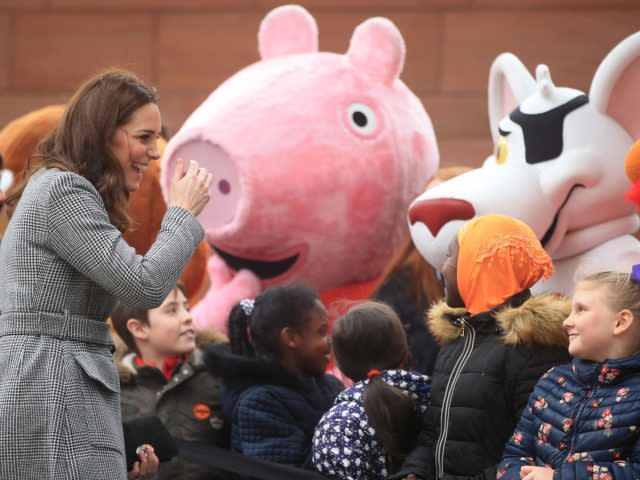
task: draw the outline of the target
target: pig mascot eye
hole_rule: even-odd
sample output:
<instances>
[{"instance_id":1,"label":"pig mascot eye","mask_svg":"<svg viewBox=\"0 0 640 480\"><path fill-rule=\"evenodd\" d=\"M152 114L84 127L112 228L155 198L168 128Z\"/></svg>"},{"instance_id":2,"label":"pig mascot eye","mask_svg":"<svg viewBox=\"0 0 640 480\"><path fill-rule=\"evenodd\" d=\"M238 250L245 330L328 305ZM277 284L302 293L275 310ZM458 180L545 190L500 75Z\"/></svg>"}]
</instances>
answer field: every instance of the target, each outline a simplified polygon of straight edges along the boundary
<instances>
[{"instance_id":1,"label":"pig mascot eye","mask_svg":"<svg viewBox=\"0 0 640 480\"><path fill-rule=\"evenodd\" d=\"M371 107L363 103L352 103L348 109L348 117L350 126L354 129L357 134L369 135L373 133L377 130L378 122L376 115Z\"/></svg>"}]
</instances>

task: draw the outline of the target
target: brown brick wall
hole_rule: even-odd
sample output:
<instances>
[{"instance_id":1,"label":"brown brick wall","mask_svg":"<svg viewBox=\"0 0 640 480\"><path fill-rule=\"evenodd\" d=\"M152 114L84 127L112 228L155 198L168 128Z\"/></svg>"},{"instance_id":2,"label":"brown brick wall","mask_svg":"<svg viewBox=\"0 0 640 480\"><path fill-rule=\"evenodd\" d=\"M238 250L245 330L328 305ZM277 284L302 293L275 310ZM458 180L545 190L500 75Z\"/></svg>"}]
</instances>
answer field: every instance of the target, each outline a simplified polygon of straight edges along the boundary
<instances>
[{"instance_id":1,"label":"brown brick wall","mask_svg":"<svg viewBox=\"0 0 640 480\"><path fill-rule=\"evenodd\" d=\"M478 165L492 149L487 117L486 96L488 70L495 56L504 51L514 51L532 72L538 62L549 64L555 83L587 90L598 63L616 43L640 28L640 2L636 0L300 0L319 22L321 50L345 51L354 26L370 16L386 16L398 25L407 43L408 54L403 79L424 102L436 128L443 164ZM114 64L132 69L160 88L164 120L174 132L208 93L238 69L258 59L256 36L259 22L269 9L287 2L274 0L0 0L0 127L20 114L47 104L63 101L83 79L100 69Z\"/></svg>"}]
</instances>

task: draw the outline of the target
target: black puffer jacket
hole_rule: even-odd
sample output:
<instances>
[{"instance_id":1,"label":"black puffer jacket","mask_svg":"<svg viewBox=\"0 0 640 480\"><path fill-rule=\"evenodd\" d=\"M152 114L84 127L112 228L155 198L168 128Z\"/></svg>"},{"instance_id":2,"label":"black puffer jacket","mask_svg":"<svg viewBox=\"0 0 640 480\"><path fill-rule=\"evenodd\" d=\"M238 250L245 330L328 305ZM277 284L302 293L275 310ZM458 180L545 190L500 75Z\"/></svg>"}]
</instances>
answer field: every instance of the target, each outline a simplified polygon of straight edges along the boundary
<instances>
[{"instance_id":1,"label":"black puffer jacket","mask_svg":"<svg viewBox=\"0 0 640 480\"><path fill-rule=\"evenodd\" d=\"M555 297L531 297L528 290L513 297L492 311L470 316L462 309L452 309L442 302L429 311L429 328L441 345L432 379L431 404L425 416L425 428L420 436L417 448L409 455L399 473L391 478L402 478L411 473L426 479L449 480L467 479L494 480L496 476L496 466L500 462L505 444L511 434L538 379L552 366L568 362L567 338L561 323L570 313L569 302Z\"/></svg>"}]
</instances>

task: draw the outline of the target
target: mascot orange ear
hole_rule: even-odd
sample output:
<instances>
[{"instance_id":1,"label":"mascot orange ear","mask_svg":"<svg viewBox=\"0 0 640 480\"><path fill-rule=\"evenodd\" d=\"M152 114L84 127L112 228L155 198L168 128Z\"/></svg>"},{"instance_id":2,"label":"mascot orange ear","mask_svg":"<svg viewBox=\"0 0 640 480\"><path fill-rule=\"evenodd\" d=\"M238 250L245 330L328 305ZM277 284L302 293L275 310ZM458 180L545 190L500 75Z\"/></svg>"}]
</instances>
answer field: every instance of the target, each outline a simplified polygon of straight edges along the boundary
<instances>
[{"instance_id":1,"label":"mascot orange ear","mask_svg":"<svg viewBox=\"0 0 640 480\"><path fill-rule=\"evenodd\" d=\"M625 197L636 204L637 208L640 209L640 140L637 140L631 147L625 158L625 171L629 179L633 184L627 192L626 191Z\"/></svg>"},{"instance_id":2,"label":"mascot orange ear","mask_svg":"<svg viewBox=\"0 0 640 480\"><path fill-rule=\"evenodd\" d=\"M11 121L0 132L0 151L4 159L4 168L11 170L17 176L26 168L29 157L33 154L37 146L56 125L64 112L64 105L52 105L28 113Z\"/></svg>"}]
</instances>

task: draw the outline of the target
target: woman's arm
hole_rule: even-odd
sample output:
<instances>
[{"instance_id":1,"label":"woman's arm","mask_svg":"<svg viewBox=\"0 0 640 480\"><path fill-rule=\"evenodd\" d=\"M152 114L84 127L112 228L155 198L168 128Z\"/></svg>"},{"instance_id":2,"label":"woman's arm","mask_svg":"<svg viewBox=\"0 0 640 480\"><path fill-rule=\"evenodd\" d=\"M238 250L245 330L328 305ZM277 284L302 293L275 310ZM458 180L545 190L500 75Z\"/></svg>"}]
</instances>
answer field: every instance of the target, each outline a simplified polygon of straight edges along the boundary
<instances>
[{"instance_id":1,"label":"woman's arm","mask_svg":"<svg viewBox=\"0 0 640 480\"><path fill-rule=\"evenodd\" d=\"M79 175L66 172L57 178L51 185L47 216L50 248L79 272L101 286L119 300L131 306L153 309L160 304L177 282L184 267L204 235L203 230L197 219L186 210L179 207L170 207L166 213L156 240L146 255L140 256L123 239L120 231L111 224L101 198L91 183Z\"/></svg>"}]
</instances>

